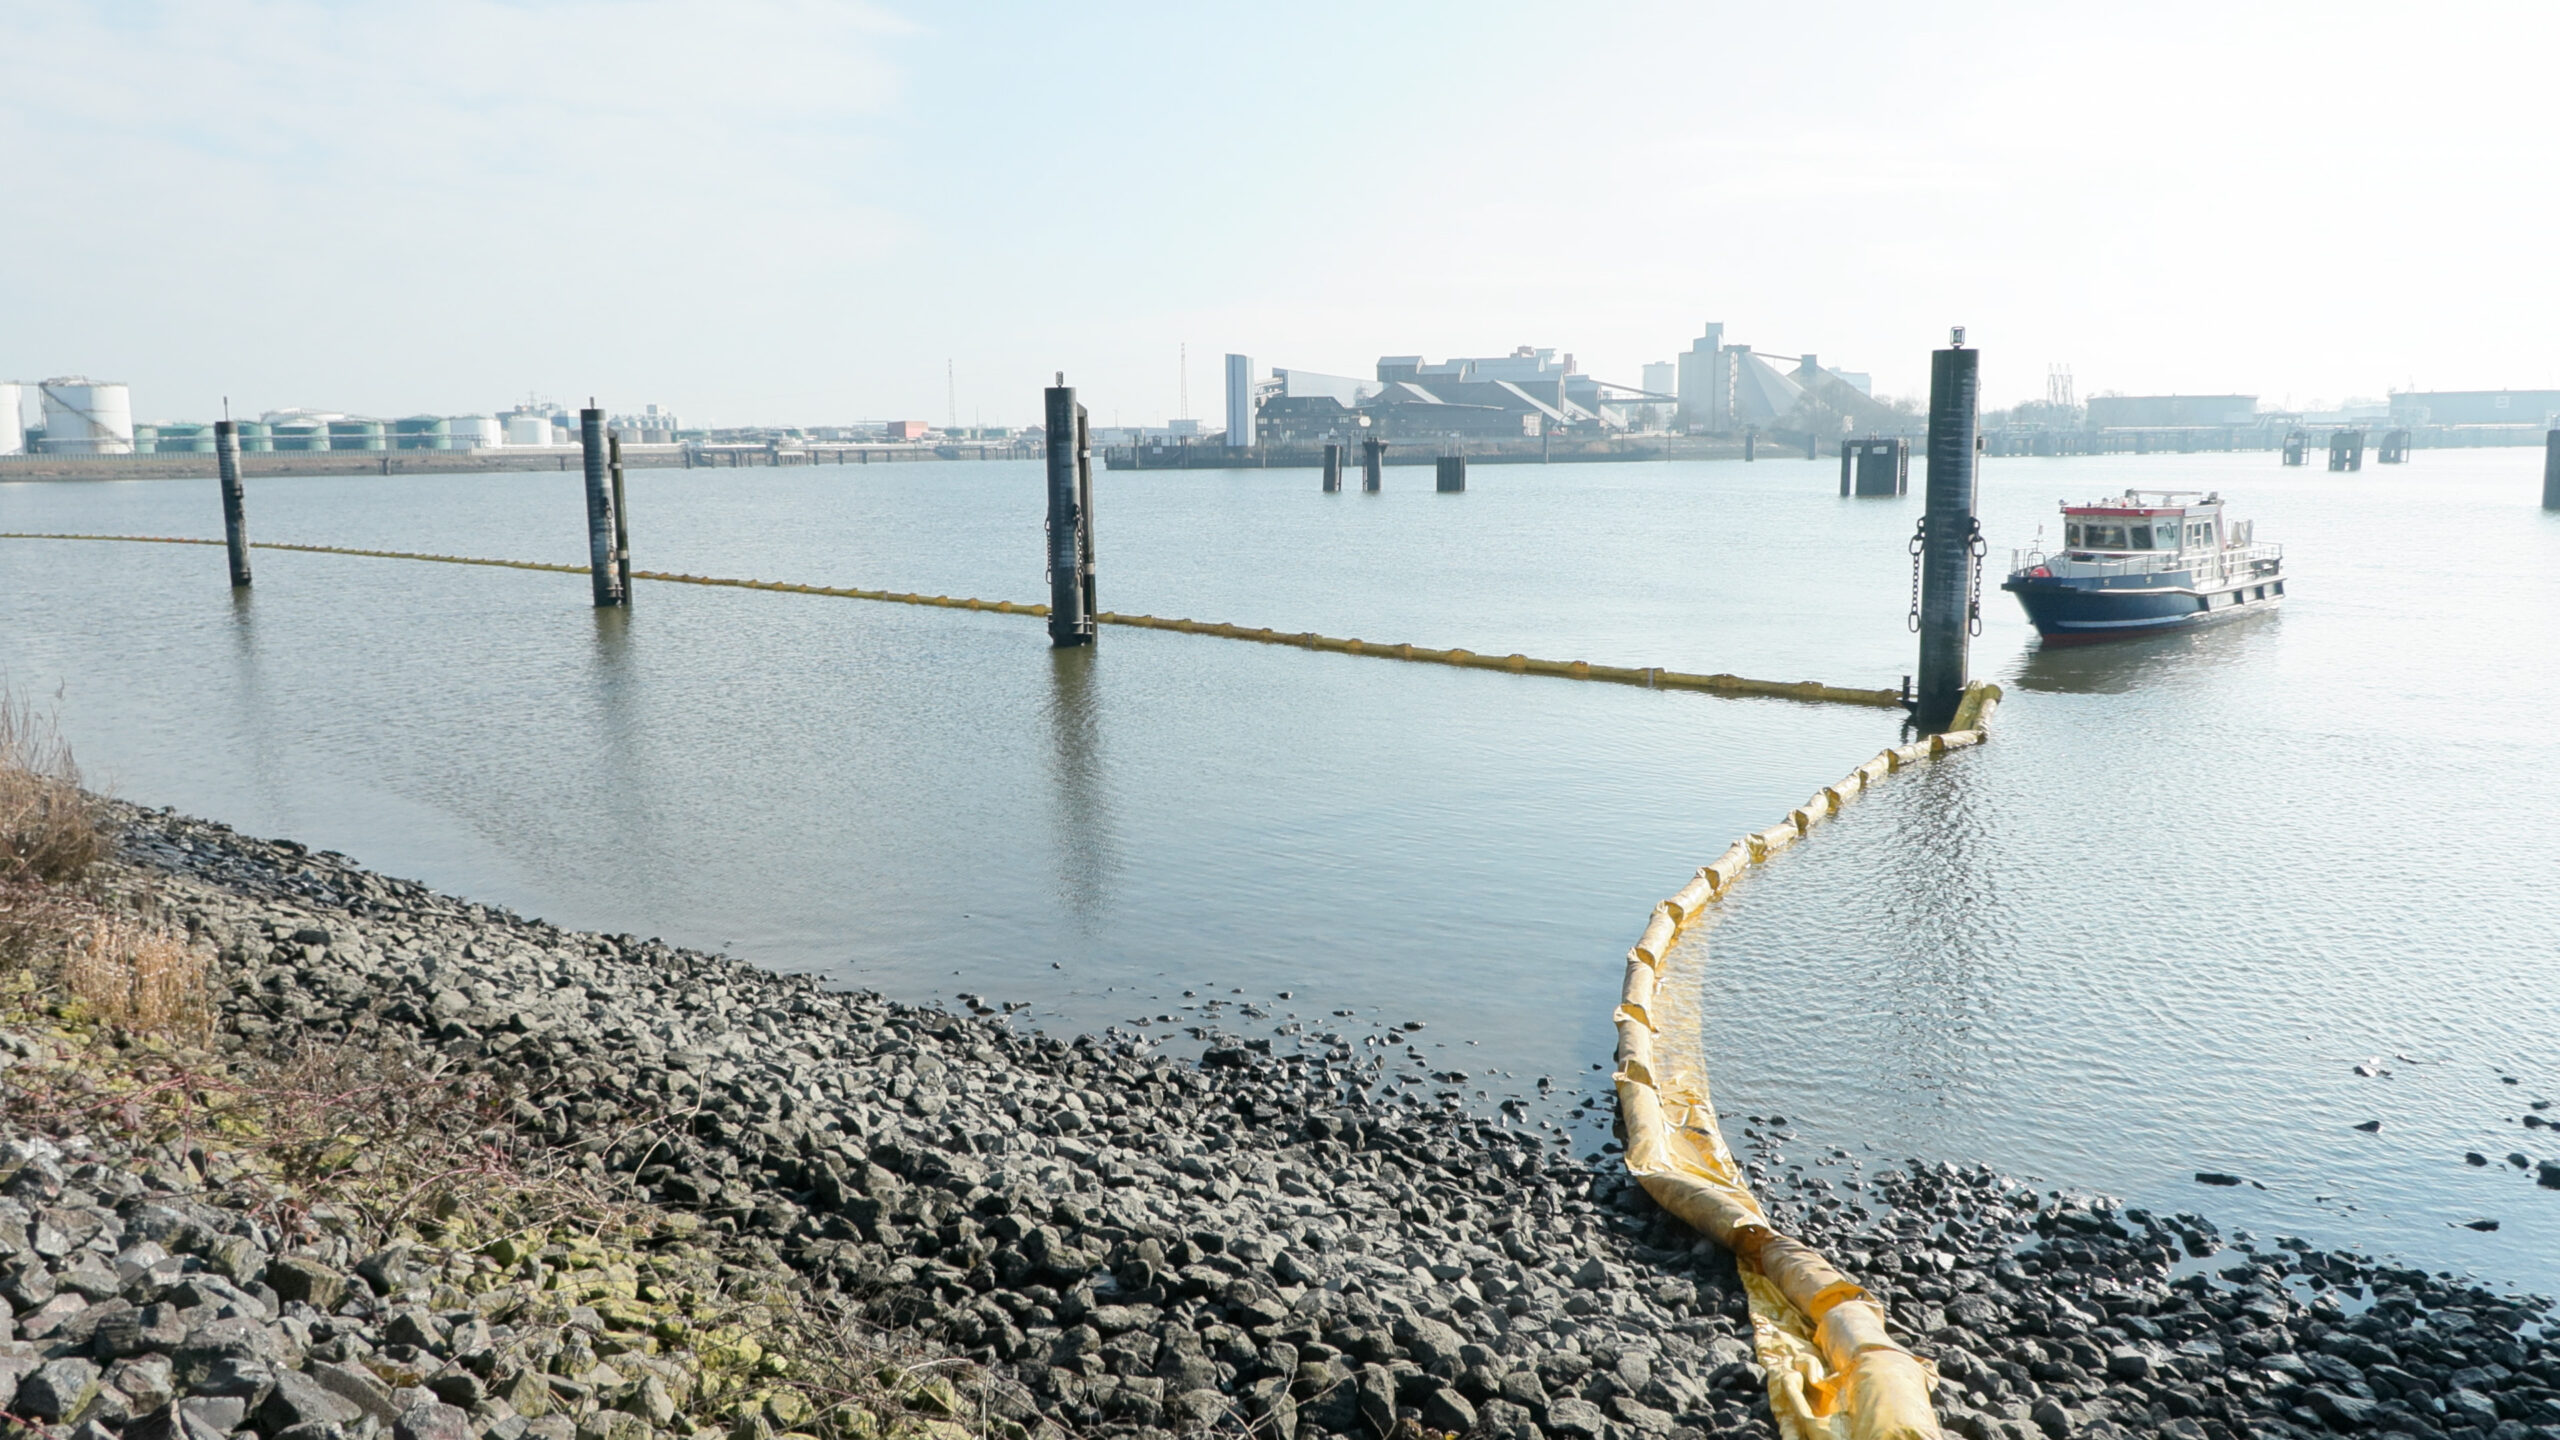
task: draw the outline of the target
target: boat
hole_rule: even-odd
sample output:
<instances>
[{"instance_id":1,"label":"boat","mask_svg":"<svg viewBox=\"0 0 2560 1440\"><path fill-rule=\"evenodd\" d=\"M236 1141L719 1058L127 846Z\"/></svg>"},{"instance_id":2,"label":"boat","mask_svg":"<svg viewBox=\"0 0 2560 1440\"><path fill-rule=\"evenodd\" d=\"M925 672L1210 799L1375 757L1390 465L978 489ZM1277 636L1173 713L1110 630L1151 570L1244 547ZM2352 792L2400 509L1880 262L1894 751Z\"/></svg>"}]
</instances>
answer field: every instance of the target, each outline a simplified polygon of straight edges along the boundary
<instances>
[{"instance_id":1,"label":"boat","mask_svg":"<svg viewBox=\"0 0 2560 1440\"><path fill-rule=\"evenodd\" d=\"M2015 594L2046 646L2076 644L2166 632L2272 610L2282 602L2286 590L2281 546L2254 542L2253 521L2227 521L2219 493L2128 489L2122 496L2062 507L2063 547L2049 554L2039 547L2015 552L2003 589Z\"/></svg>"}]
</instances>

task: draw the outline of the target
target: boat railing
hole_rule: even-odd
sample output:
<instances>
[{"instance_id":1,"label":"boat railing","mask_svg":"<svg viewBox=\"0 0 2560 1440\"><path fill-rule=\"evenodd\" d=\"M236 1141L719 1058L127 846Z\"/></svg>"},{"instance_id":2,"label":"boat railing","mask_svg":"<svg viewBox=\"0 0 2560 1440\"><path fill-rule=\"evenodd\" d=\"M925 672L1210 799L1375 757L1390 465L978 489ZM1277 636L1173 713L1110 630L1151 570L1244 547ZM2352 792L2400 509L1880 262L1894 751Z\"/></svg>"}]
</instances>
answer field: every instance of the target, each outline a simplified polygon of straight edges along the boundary
<instances>
[{"instance_id":1,"label":"boat railing","mask_svg":"<svg viewBox=\"0 0 2560 1440\"><path fill-rule=\"evenodd\" d=\"M2281 565L2282 545L2255 544L2222 546L2219 552L2196 550L2108 553L2101 558L2080 558L2073 552L2050 553L2040 548L2012 549L2011 575L2020 574L2039 566L2050 568L2057 562L2068 564L2072 575L2118 576L2192 571L2201 580L2217 582L2236 577L2269 573Z\"/></svg>"}]
</instances>

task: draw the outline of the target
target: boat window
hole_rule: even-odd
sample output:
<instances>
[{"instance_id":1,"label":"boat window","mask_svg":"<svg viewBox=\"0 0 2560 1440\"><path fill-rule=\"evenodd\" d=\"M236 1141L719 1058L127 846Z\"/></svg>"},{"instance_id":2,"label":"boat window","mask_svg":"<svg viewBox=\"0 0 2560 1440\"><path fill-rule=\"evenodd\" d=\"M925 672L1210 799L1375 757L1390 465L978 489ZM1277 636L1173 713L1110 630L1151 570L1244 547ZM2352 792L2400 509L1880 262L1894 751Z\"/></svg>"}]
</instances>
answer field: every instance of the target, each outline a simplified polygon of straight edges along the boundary
<instances>
[{"instance_id":1,"label":"boat window","mask_svg":"<svg viewBox=\"0 0 2560 1440\"><path fill-rule=\"evenodd\" d=\"M2153 527L2147 523L2136 523L2130 527L2132 549L2149 550L2154 548L2154 536Z\"/></svg>"},{"instance_id":2,"label":"boat window","mask_svg":"<svg viewBox=\"0 0 2560 1440\"><path fill-rule=\"evenodd\" d=\"M2108 524L2090 523L2083 527L2088 546L2093 549L2122 551L2129 548L2126 537L2126 527L2120 524Z\"/></svg>"},{"instance_id":3,"label":"boat window","mask_svg":"<svg viewBox=\"0 0 2560 1440\"><path fill-rule=\"evenodd\" d=\"M2175 522L2161 522L2155 528L2159 548L2173 550L2180 548L2180 525Z\"/></svg>"},{"instance_id":4,"label":"boat window","mask_svg":"<svg viewBox=\"0 0 2560 1440\"><path fill-rule=\"evenodd\" d=\"M2066 547L2078 547L2082 542L2082 526L2076 522L2066 524Z\"/></svg>"}]
</instances>

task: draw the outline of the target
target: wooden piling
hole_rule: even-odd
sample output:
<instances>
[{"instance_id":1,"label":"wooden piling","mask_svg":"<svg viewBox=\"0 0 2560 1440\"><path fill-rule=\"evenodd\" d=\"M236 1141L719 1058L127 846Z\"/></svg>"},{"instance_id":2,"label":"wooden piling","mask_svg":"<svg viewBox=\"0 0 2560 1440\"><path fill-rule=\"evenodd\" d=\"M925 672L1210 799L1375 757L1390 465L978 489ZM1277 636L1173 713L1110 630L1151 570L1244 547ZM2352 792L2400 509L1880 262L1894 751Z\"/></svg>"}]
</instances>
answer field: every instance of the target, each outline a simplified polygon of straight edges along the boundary
<instances>
[{"instance_id":1,"label":"wooden piling","mask_svg":"<svg viewBox=\"0 0 2560 1440\"><path fill-rule=\"evenodd\" d=\"M2547 510L2560 511L2560 427L2555 427L2547 433L2543 496L2543 507Z\"/></svg>"},{"instance_id":2,"label":"wooden piling","mask_svg":"<svg viewBox=\"0 0 2560 1440\"><path fill-rule=\"evenodd\" d=\"M1756 429L1746 429L1744 433L1744 458L1747 463L1756 460Z\"/></svg>"},{"instance_id":3,"label":"wooden piling","mask_svg":"<svg viewBox=\"0 0 2560 1440\"><path fill-rule=\"evenodd\" d=\"M1095 635L1091 509L1091 460L1088 416L1060 373L1057 384L1045 391L1048 496L1047 547L1051 594L1049 628L1054 646L1062 648L1092 644Z\"/></svg>"},{"instance_id":4,"label":"wooden piling","mask_svg":"<svg viewBox=\"0 0 2560 1440\"><path fill-rule=\"evenodd\" d=\"M1343 446L1338 443L1327 443L1323 448L1322 493L1339 493L1341 489Z\"/></svg>"},{"instance_id":5,"label":"wooden piling","mask_svg":"<svg viewBox=\"0 0 2560 1440\"><path fill-rule=\"evenodd\" d=\"M230 575L233 587L246 587L252 584L245 520L245 498L237 436L233 421L225 419L215 422L215 446Z\"/></svg>"},{"instance_id":6,"label":"wooden piling","mask_svg":"<svg viewBox=\"0 0 2560 1440\"><path fill-rule=\"evenodd\" d=\"M1383 456L1388 444L1374 436L1362 441L1362 462L1363 488L1366 493L1380 493L1382 489Z\"/></svg>"},{"instance_id":7,"label":"wooden piling","mask_svg":"<svg viewBox=\"0 0 2560 1440\"><path fill-rule=\"evenodd\" d=\"M580 411L586 500L589 526L591 575L595 606L613 607L622 603L623 593L613 554L616 529L610 480L603 410L589 406Z\"/></svg>"},{"instance_id":8,"label":"wooden piling","mask_svg":"<svg viewBox=\"0 0 2560 1440\"><path fill-rule=\"evenodd\" d=\"M1810 461L1818 460L1818 436L1809 433L1806 438L1806 458Z\"/></svg>"},{"instance_id":9,"label":"wooden piling","mask_svg":"<svg viewBox=\"0 0 2560 1440\"><path fill-rule=\"evenodd\" d=\"M628 530L622 445L618 432L608 432L612 507L615 525L614 540L616 574L624 605L629 605L633 592L630 548Z\"/></svg>"},{"instance_id":10,"label":"wooden piling","mask_svg":"<svg viewBox=\"0 0 2560 1440\"><path fill-rule=\"evenodd\" d=\"M1928 436L1928 466L1921 545L1919 680L1914 720L1923 731L1942 731L1953 718L1967 680L1970 627L1975 619L1976 520L1974 510L1975 438L1978 404L1978 351L1962 348L1960 329L1949 348L1934 352Z\"/></svg>"},{"instance_id":11,"label":"wooden piling","mask_svg":"<svg viewBox=\"0 0 2560 1440\"><path fill-rule=\"evenodd\" d=\"M1463 493L1466 489L1466 459L1462 456L1443 456L1437 458L1436 493Z\"/></svg>"}]
</instances>

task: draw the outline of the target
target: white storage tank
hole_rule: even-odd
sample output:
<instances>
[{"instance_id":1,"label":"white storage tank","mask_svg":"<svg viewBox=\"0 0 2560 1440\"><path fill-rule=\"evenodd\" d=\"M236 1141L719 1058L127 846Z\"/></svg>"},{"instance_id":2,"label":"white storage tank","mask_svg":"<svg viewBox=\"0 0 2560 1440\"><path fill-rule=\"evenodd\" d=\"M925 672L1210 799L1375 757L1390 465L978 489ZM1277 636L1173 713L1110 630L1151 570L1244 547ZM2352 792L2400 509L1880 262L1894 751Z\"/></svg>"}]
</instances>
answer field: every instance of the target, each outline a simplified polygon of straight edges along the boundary
<instances>
[{"instance_id":1,"label":"white storage tank","mask_svg":"<svg viewBox=\"0 0 2560 1440\"><path fill-rule=\"evenodd\" d=\"M510 447L549 447L552 443L553 424L548 414L520 413L506 415L504 423L504 443Z\"/></svg>"},{"instance_id":2,"label":"white storage tank","mask_svg":"<svg viewBox=\"0 0 2560 1440\"><path fill-rule=\"evenodd\" d=\"M46 380L40 385L45 431L44 449L49 453L101 455L134 453L134 427L128 385L116 382L97 382L74 376Z\"/></svg>"},{"instance_id":3,"label":"white storage tank","mask_svg":"<svg viewBox=\"0 0 2560 1440\"><path fill-rule=\"evenodd\" d=\"M495 417L474 415L447 417L450 449L460 451L498 447L505 443L503 428Z\"/></svg>"},{"instance_id":4,"label":"white storage tank","mask_svg":"<svg viewBox=\"0 0 2560 1440\"><path fill-rule=\"evenodd\" d=\"M0 455L19 455L24 453L24 429L22 407L22 386L16 382L0 382Z\"/></svg>"}]
</instances>

